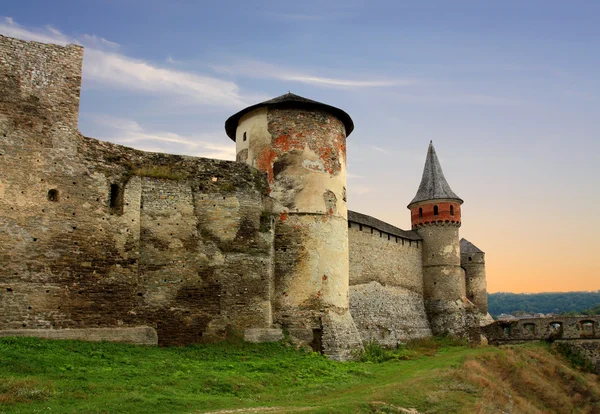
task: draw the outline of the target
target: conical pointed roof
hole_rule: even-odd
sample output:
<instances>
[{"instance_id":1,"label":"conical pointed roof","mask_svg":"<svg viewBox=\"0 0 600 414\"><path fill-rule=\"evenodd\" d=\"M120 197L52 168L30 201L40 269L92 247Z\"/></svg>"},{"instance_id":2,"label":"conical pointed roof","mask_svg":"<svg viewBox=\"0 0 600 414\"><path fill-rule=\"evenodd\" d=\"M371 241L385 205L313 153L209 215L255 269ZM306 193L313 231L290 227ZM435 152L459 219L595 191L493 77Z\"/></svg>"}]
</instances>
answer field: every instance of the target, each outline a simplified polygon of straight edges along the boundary
<instances>
[{"instance_id":1,"label":"conical pointed roof","mask_svg":"<svg viewBox=\"0 0 600 414\"><path fill-rule=\"evenodd\" d=\"M288 92L285 94L270 100L259 103L246 108L231 116L225 123L225 129L228 136L234 141L237 127L240 119L245 114L261 107L291 108L298 109L318 109L326 111L338 118L344 124L346 131L346 136L350 135L354 128L353 122L350 116L344 111L338 108L312 100Z\"/></svg>"},{"instance_id":2,"label":"conical pointed roof","mask_svg":"<svg viewBox=\"0 0 600 414\"><path fill-rule=\"evenodd\" d=\"M418 202L439 199L451 199L459 201L462 205L463 200L458 197L451 189L445 178L435 150L431 141L430 141L421 182L416 195L408 206Z\"/></svg>"},{"instance_id":3,"label":"conical pointed roof","mask_svg":"<svg viewBox=\"0 0 600 414\"><path fill-rule=\"evenodd\" d=\"M465 238L461 238L460 243L460 252L463 253L484 253L483 251L473 244L466 239Z\"/></svg>"}]
</instances>

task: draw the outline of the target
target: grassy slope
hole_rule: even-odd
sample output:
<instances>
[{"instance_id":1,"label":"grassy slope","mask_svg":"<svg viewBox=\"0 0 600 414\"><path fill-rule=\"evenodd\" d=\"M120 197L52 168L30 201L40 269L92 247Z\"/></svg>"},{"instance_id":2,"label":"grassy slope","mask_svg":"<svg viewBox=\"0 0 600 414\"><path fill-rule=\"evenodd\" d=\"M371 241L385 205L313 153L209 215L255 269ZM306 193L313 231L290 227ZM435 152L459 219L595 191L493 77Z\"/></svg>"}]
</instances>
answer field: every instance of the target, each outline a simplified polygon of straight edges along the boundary
<instances>
[{"instance_id":1,"label":"grassy slope","mask_svg":"<svg viewBox=\"0 0 600 414\"><path fill-rule=\"evenodd\" d=\"M105 343L87 343L72 341L48 341L30 338L0 338L0 412L169 413L199 412L246 407L280 407L277 412L292 412L300 409L312 412L399 412L397 407L417 408L420 413L453 413L496 412L514 407L515 412L552 412L546 400L535 400L538 390L523 394L531 385L519 380L518 372L531 370L529 365L548 365L561 374L559 388L574 382L590 392L584 395L570 387L568 398L578 394L578 400L563 405L575 413L578 406L590 409L600 400L600 391L596 377L575 372L542 345L505 349L458 346L438 341L427 341L415 344L392 355L379 355L382 359L393 358L383 363L354 362L341 364L282 344L263 344L259 345L228 343L177 348L156 348ZM539 411L518 411L524 400ZM543 360L538 361L531 355L538 355Z\"/></svg>"}]
</instances>

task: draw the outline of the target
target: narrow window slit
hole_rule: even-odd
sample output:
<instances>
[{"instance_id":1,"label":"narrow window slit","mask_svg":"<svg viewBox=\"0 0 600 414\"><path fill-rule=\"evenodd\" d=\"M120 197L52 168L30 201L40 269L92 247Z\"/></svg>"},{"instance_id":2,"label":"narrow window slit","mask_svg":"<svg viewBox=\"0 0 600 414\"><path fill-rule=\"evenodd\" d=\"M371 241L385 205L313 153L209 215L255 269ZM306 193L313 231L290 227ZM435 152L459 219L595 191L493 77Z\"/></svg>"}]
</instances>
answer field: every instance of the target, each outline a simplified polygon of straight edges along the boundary
<instances>
[{"instance_id":1,"label":"narrow window slit","mask_svg":"<svg viewBox=\"0 0 600 414\"><path fill-rule=\"evenodd\" d=\"M118 183L114 183L110 185L110 207L111 213L116 214L123 214L123 204L124 192L122 187Z\"/></svg>"}]
</instances>

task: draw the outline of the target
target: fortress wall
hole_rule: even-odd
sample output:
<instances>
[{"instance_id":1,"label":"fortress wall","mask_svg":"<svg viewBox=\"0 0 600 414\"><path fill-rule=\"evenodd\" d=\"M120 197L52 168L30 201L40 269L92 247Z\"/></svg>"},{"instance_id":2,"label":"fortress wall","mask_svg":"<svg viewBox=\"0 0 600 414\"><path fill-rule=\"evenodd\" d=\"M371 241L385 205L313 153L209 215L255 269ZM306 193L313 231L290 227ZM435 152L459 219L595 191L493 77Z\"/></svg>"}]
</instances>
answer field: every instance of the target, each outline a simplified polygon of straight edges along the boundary
<instances>
[{"instance_id":1,"label":"fortress wall","mask_svg":"<svg viewBox=\"0 0 600 414\"><path fill-rule=\"evenodd\" d=\"M0 175L2 181L0 185L0 288L0 328L68 328L115 325L122 322L122 318L134 305L129 282L137 278L139 251L139 209L140 189L139 182L132 180L123 200L128 204L120 215L112 214L109 207L111 172L90 168L78 152L71 154L59 146L45 147L40 141L52 142L52 132L45 134L27 127L11 130L0 144ZM74 132L68 132L74 146L83 149L83 139Z\"/></svg>"},{"instance_id":2,"label":"fortress wall","mask_svg":"<svg viewBox=\"0 0 600 414\"><path fill-rule=\"evenodd\" d=\"M143 152L81 136L77 129L82 49L76 46L61 47L0 37L0 330L128 327L143 326L156 327L160 344L182 344L220 337L230 330L271 326L270 303L273 231L265 174L240 163Z\"/></svg>"},{"instance_id":3,"label":"fortress wall","mask_svg":"<svg viewBox=\"0 0 600 414\"><path fill-rule=\"evenodd\" d=\"M233 169L228 172L220 168L190 174L195 178L182 182L144 178L142 202L140 276L143 280L143 312L156 322L161 344L177 344L222 338L230 329L269 328L272 322L270 302L272 274L272 245L273 241L272 220L263 201L263 193L250 183L233 185L231 174L253 177L251 168L233 163L222 162ZM210 161L217 167L222 163Z\"/></svg>"},{"instance_id":4,"label":"fortress wall","mask_svg":"<svg viewBox=\"0 0 600 414\"><path fill-rule=\"evenodd\" d=\"M361 223L349 222L350 282L350 305L351 313L364 341L375 341L383 345L391 347L411 339L431 336L423 301L422 242L414 239L417 237L409 232L401 233L392 229L388 233L365 224L363 219Z\"/></svg>"},{"instance_id":5,"label":"fortress wall","mask_svg":"<svg viewBox=\"0 0 600 414\"><path fill-rule=\"evenodd\" d=\"M350 285L364 284L374 281L384 285L400 287L416 293L422 296L423 290L422 267L422 241L406 239L369 226L350 222L348 230L349 236L350 264Z\"/></svg>"},{"instance_id":6,"label":"fortress wall","mask_svg":"<svg viewBox=\"0 0 600 414\"><path fill-rule=\"evenodd\" d=\"M73 136L78 152L73 156L60 158L29 145L25 153L19 146L3 145L0 174L3 178L0 200L0 260L3 264L0 274L0 329L35 328L76 328L148 325L157 329L160 344L183 344L221 337L229 330L250 327L269 327L271 323L270 300L273 234L264 174L244 165L230 162L146 153L81 137ZM55 202L48 198L48 189L58 190ZM111 206L116 185L117 206Z\"/></svg>"},{"instance_id":7,"label":"fortress wall","mask_svg":"<svg viewBox=\"0 0 600 414\"><path fill-rule=\"evenodd\" d=\"M10 115L17 124L44 124L48 128L76 128L78 122L79 100L81 85L81 74L83 55L83 47L76 45L61 46L34 42L29 42L0 35L0 117Z\"/></svg>"}]
</instances>

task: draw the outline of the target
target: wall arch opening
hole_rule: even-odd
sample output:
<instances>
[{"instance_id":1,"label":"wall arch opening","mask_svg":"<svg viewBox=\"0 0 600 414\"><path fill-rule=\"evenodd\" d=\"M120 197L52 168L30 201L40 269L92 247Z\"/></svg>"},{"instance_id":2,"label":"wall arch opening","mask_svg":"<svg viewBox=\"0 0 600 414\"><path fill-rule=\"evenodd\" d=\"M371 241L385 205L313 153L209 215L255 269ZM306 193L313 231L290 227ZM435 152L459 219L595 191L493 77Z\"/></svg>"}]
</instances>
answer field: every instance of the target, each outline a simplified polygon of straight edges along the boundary
<instances>
[{"instance_id":1,"label":"wall arch opening","mask_svg":"<svg viewBox=\"0 0 600 414\"><path fill-rule=\"evenodd\" d=\"M523 326L523 334L526 336L534 336L536 333L536 327L534 323L525 323Z\"/></svg>"},{"instance_id":2,"label":"wall arch opening","mask_svg":"<svg viewBox=\"0 0 600 414\"><path fill-rule=\"evenodd\" d=\"M550 337L553 338L562 337L563 333L563 324L560 322L551 322L549 325Z\"/></svg>"},{"instance_id":3,"label":"wall arch opening","mask_svg":"<svg viewBox=\"0 0 600 414\"><path fill-rule=\"evenodd\" d=\"M585 337L590 336L594 336L595 332L595 328L594 321L588 320L584 320L580 322L580 336Z\"/></svg>"}]
</instances>

